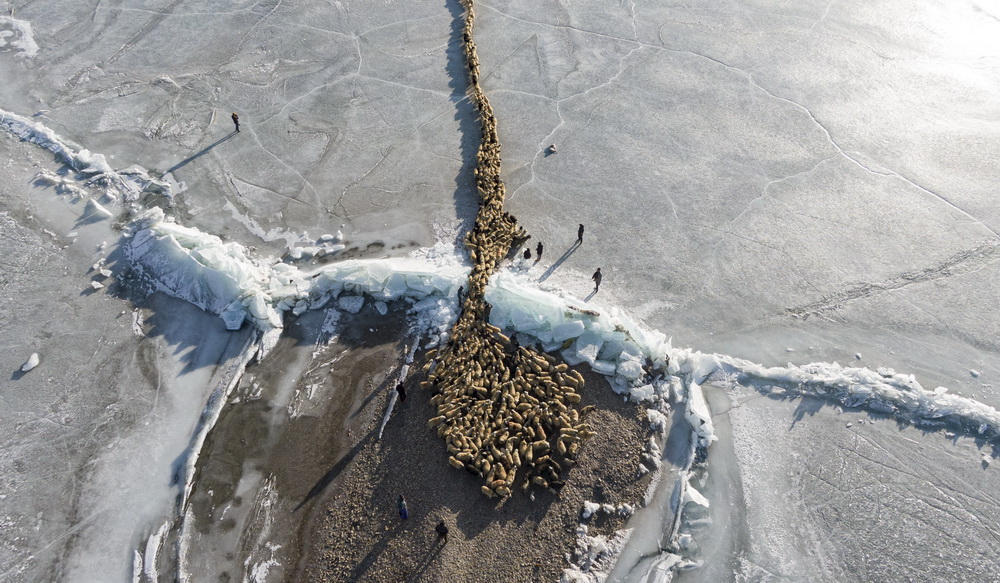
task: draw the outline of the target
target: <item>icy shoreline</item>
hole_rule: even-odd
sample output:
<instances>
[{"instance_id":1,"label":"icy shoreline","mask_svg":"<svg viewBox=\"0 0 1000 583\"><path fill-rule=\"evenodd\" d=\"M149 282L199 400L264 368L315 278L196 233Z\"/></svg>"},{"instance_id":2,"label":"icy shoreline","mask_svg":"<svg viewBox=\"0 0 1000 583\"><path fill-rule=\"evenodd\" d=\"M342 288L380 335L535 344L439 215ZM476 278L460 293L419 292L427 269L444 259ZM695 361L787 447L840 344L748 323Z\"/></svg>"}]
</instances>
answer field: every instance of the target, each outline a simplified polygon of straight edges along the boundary
<instances>
[{"instance_id":1,"label":"icy shoreline","mask_svg":"<svg viewBox=\"0 0 1000 583\"><path fill-rule=\"evenodd\" d=\"M692 430L691 450L673 496L674 522L668 537L673 553L688 502L707 507L707 500L689 483L696 450L707 448L716 439L710 412L700 385L708 381L745 385L762 392L822 397L848 407L890 415L903 422L931 426L947 425L974 436L996 439L1000 425L1000 412L985 404L949 393L943 386L928 392L910 375L823 363L767 367L731 356L673 347L665 334L647 328L619 309L583 310L579 298L541 290L523 275L505 270L492 278L485 298L492 304L491 323L546 351L558 351L569 364L585 363L606 377L614 390L636 401L675 403ZM232 329L247 320L263 332L262 352L279 336L284 313L322 308L335 300L339 309L357 313L368 302L407 301L411 313L430 336L446 337L448 325L457 314L457 290L468 269L456 252L437 247L407 258L345 261L306 271L285 263L259 260L240 245L169 222L156 208L137 222L126 253L159 289L221 316ZM626 531L611 545L593 539L581 528L579 547L605 557L605 561L588 560L566 571L565 581L601 581L609 569L608 558L629 542ZM682 555L671 555L670 570L697 564Z\"/></svg>"},{"instance_id":2,"label":"icy shoreline","mask_svg":"<svg viewBox=\"0 0 1000 583\"><path fill-rule=\"evenodd\" d=\"M692 349L675 348L664 334L646 327L620 309L598 307L561 292L540 289L526 274L506 270L491 278L486 298L493 306L490 321L523 341L560 354L570 364L585 363L606 377L614 390L635 400L683 403L683 412L698 447L708 447L715 437L711 416L700 385L712 381L748 386L761 392L820 397L843 405L892 416L900 421L930 427L951 427L973 436L994 440L1000 435L1000 412L988 405L950 393L943 386L928 392L912 375L825 363L771 367L723 354L706 354ZM280 335L286 311L296 315L336 303L337 309L355 313L371 302L381 314L390 300L406 301L420 328L436 342L447 335L448 326L457 314L457 289L466 280L468 264L455 249L442 244L404 258L342 261L311 269L256 256L245 246L175 223L154 207L132 222L120 244L131 264L154 289L183 300L221 317L229 330L239 329L247 320L262 333L260 343L248 350L263 355ZM150 178L144 170L114 171L102 155L75 148L43 125L0 109L0 126L16 137L53 152L59 160L81 175L81 182L115 201L122 192L128 202L151 186L169 194L169 187ZM213 399L202 413L206 416L192 446L211 428L213 407L226 399ZM677 500L697 499L699 493L690 491ZM189 471L182 492L189 491ZM197 457L197 451L191 451L190 465ZM53 184L49 174L40 175Z\"/></svg>"}]
</instances>

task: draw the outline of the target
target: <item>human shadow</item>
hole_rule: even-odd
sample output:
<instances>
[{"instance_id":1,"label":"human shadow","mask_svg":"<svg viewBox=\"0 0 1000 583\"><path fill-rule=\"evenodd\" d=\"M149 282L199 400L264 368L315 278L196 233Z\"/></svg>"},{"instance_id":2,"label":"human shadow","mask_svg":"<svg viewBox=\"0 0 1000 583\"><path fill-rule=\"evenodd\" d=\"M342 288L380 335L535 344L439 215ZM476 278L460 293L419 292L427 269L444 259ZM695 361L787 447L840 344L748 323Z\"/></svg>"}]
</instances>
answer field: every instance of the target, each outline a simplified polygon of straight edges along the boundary
<instances>
[{"instance_id":1,"label":"human shadow","mask_svg":"<svg viewBox=\"0 0 1000 583\"><path fill-rule=\"evenodd\" d=\"M396 384L399 371L399 367L397 367L390 370L389 372L380 384L372 390L370 394L365 397L360 404L356 407L355 411L350 414L350 418L355 418L364 411L365 411L371 401L384 391L392 384Z\"/></svg>"},{"instance_id":2,"label":"human shadow","mask_svg":"<svg viewBox=\"0 0 1000 583\"><path fill-rule=\"evenodd\" d=\"M442 539L438 537L434 541L419 565L414 570L406 579L407 583L419 581L428 568L441 553L444 547Z\"/></svg>"},{"instance_id":3,"label":"human shadow","mask_svg":"<svg viewBox=\"0 0 1000 583\"><path fill-rule=\"evenodd\" d=\"M201 157L209 152L219 145L233 138L238 132L234 131L229 134L219 139L196 153L181 161L164 171L164 174L170 173L181 168L193 161Z\"/></svg>"},{"instance_id":4,"label":"human shadow","mask_svg":"<svg viewBox=\"0 0 1000 583\"><path fill-rule=\"evenodd\" d=\"M589 295L584 298L584 302L588 302L598 293L598 289L595 288Z\"/></svg>"},{"instance_id":5,"label":"human shadow","mask_svg":"<svg viewBox=\"0 0 1000 583\"><path fill-rule=\"evenodd\" d=\"M539 277L538 282L542 282L549 278L554 272L560 266L582 245L582 241L576 240L562 255L559 259L555 262Z\"/></svg>"},{"instance_id":6,"label":"human shadow","mask_svg":"<svg viewBox=\"0 0 1000 583\"><path fill-rule=\"evenodd\" d=\"M293 510L295 513L310 501L323 492L343 471L353 460L358 453L375 437L376 430L372 429L349 451L328 470L314 485L303 499Z\"/></svg>"}]
</instances>

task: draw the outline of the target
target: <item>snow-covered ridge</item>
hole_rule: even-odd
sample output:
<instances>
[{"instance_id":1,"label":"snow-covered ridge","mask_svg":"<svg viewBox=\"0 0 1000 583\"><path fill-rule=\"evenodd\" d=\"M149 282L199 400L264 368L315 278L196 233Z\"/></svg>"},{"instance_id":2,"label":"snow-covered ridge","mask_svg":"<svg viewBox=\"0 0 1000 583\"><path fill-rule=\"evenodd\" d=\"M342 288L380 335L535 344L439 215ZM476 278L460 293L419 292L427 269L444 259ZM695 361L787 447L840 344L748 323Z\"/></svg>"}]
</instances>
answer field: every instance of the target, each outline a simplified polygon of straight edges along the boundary
<instances>
[{"instance_id":1,"label":"snow-covered ridge","mask_svg":"<svg viewBox=\"0 0 1000 583\"><path fill-rule=\"evenodd\" d=\"M31 119L0 109L0 129L5 130L20 140L35 144L53 153L58 160L84 177L86 185L100 187L106 196L116 200L120 195L126 201L135 201L144 192L154 192L169 197L173 195L169 183L151 177L143 168L135 166L122 170L114 170L107 161L105 155L94 153L84 148L79 148L44 125ZM66 181L51 173L44 172L39 176L44 183L58 185Z\"/></svg>"}]
</instances>

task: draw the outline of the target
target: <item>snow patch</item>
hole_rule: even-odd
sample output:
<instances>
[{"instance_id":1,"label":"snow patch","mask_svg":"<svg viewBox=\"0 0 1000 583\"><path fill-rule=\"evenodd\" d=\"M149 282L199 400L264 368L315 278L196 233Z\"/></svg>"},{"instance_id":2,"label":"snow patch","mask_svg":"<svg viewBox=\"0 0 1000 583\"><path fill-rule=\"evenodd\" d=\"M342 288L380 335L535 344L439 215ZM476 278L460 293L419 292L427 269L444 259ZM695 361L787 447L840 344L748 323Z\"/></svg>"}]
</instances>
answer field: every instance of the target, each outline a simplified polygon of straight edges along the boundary
<instances>
[{"instance_id":1,"label":"snow patch","mask_svg":"<svg viewBox=\"0 0 1000 583\"><path fill-rule=\"evenodd\" d=\"M85 186L101 189L108 198L117 199L120 195L127 201L135 201L144 192L155 192L172 198L171 187L164 181L152 178L145 169L135 166L119 171L114 170L103 155L78 148L42 124L25 117L0 109L0 127L21 140L35 144L51 152L62 162L81 175ZM42 173L38 177L66 187L67 179L53 179L51 173Z\"/></svg>"},{"instance_id":2,"label":"snow patch","mask_svg":"<svg viewBox=\"0 0 1000 583\"><path fill-rule=\"evenodd\" d=\"M621 530L616 532L610 538L603 535L589 536L587 525L579 525L576 532L577 536L573 553L567 557L570 567L564 569L559 583L599 583L604 581L614 565L615 559L628 538L630 530Z\"/></svg>"},{"instance_id":3,"label":"snow patch","mask_svg":"<svg viewBox=\"0 0 1000 583\"><path fill-rule=\"evenodd\" d=\"M17 51L17 56L30 58L37 55L39 48L34 38L31 24L27 21L6 16L0 16L0 51L10 47Z\"/></svg>"},{"instance_id":4,"label":"snow patch","mask_svg":"<svg viewBox=\"0 0 1000 583\"><path fill-rule=\"evenodd\" d=\"M26 361L22 364L21 369L20 367L21 372L27 372L33 369L39 365L40 359L38 353L32 353Z\"/></svg>"}]
</instances>

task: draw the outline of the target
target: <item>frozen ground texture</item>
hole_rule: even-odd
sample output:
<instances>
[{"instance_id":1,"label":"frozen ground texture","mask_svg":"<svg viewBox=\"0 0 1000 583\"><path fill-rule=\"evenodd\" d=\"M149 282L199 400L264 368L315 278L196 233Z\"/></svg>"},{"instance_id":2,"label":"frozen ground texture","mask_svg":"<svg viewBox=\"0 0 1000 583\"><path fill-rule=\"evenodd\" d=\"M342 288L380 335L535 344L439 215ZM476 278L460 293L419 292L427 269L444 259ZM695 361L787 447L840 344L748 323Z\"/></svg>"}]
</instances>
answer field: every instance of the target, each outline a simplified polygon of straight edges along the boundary
<instances>
[{"instance_id":1,"label":"frozen ground texture","mask_svg":"<svg viewBox=\"0 0 1000 583\"><path fill-rule=\"evenodd\" d=\"M1000 273L997 149L1000 144L1000 12L988 3L717 2L694 4L576 2L565 6L496 1L481 4L478 35L485 87L498 113L513 211L546 249L544 261L526 274L498 279L493 294L534 294L531 279L582 297L597 264L606 272L599 310L612 305L671 335L690 368L676 371L686 391L710 372L744 383L735 395L753 399L713 425L732 424L730 442L712 444L707 493L717 511L718 491L737 492L746 500L745 532L703 569L683 573L684 578L810 579L819 571L833 580L879 578L895 563L915 580L936 580L948 564L960 564L967 579L989 578L998 546L988 496L998 482L973 441L983 423L989 436L997 397ZM79 202L88 197L115 213L158 205L176 222L149 240L162 273L191 274L190 253L205 236L238 243L250 265L268 267L268 279L200 280L217 313L265 322L348 274L288 292L292 270L271 278L271 257L342 228L349 247L430 245L474 209L468 170L476 137L454 35L456 3L54 2L0 6L0 41L0 109L5 110L0 189L3 218L3 336L6 370L17 371L33 351L41 355L38 367L3 384L3 493L0 575L13 580L93 580L106 559L132 569L131 550L170 513L170 462L184 453L232 355L222 319L186 317L170 333L99 290L85 295L101 241L117 241L99 209ZM627 381L636 375L635 360L614 353L598 321L557 328L575 340L571 354ZM847 413L814 404L833 402L944 422L959 434L902 432L885 419L846 428ZM545 327L510 308L494 315L544 342L555 342L556 320L544 315ZM384 294L392 270L418 268L383 262L359 271L358 293ZM426 310L443 310L457 280L431 264L441 301ZM576 222L587 224L585 244L547 273L573 239ZM124 170L135 165L163 178L174 196ZM244 132L230 138L229 112L240 111ZM877 433L874 455L860 440L860 428ZM124 466L137 478L110 489ZM111 191L116 174L137 187ZM234 257L205 254L202 267ZM37 144L15 142L29 126ZM704 540L728 530L724 522L700 537ZM32 181L71 195L57 199ZM529 300L496 297L513 308ZM181 289L165 275L162 289ZM131 334L162 330L143 341Z\"/></svg>"}]
</instances>

